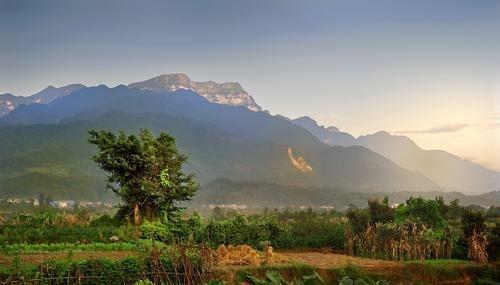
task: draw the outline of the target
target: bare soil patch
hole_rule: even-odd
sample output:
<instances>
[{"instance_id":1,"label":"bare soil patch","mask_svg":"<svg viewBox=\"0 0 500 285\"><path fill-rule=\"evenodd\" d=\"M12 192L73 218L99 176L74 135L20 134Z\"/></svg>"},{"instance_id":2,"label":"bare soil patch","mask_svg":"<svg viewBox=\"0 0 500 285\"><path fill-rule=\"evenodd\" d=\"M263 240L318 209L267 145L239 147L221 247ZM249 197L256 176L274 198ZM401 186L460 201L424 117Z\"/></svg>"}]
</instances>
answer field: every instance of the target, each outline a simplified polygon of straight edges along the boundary
<instances>
[{"instance_id":1,"label":"bare soil patch","mask_svg":"<svg viewBox=\"0 0 500 285\"><path fill-rule=\"evenodd\" d=\"M372 270L377 270L401 268L405 266L402 262L373 259L370 259L350 256L328 252L286 252L279 252L279 254L287 258L288 260L307 264L317 268L335 268L344 266L350 264L366 269Z\"/></svg>"}]
</instances>

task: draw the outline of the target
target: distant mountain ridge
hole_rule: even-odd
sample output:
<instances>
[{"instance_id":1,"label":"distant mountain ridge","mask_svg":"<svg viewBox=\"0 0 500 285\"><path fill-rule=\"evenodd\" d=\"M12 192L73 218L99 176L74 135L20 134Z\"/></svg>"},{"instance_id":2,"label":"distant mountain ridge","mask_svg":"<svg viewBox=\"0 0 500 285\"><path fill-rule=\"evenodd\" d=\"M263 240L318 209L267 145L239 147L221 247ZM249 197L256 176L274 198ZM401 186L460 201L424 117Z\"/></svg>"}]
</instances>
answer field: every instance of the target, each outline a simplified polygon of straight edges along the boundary
<instances>
[{"instance_id":1,"label":"distant mountain ridge","mask_svg":"<svg viewBox=\"0 0 500 285\"><path fill-rule=\"evenodd\" d=\"M191 80L186 74L179 73L161 75L147 80L130 84L126 87L157 92L172 92L178 90L189 90L194 91L205 98L210 102L214 103L247 108L253 111L262 111L262 107L257 104L252 96L247 93L238 82L231 82L217 83L212 81L202 82L196 82ZM18 96L8 93L0 94L0 117L7 115L22 104L27 105L36 103L39 104L48 104L54 100L70 94L75 91L86 87L81 84L72 84L57 88L58 87L49 86L37 93L28 97Z\"/></svg>"},{"instance_id":2,"label":"distant mountain ridge","mask_svg":"<svg viewBox=\"0 0 500 285\"><path fill-rule=\"evenodd\" d=\"M381 131L371 135L366 135L356 138L347 133L340 132L337 128L333 129L320 126L312 119L308 117L302 117L291 121L295 124L304 128L319 139L325 143L332 146L345 146L360 145L372 150L390 159L400 166L423 174L442 187L450 191L459 191L465 193L474 193L494 191L500 190L500 173L486 168L442 150L425 150L421 148L414 142L406 136L392 135L385 131Z\"/></svg>"},{"instance_id":3,"label":"distant mountain ridge","mask_svg":"<svg viewBox=\"0 0 500 285\"><path fill-rule=\"evenodd\" d=\"M27 105L35 103L42 104L47 104L53 101L58 98L69 95L73 92L78 90L84 88L85 86L81 84L73 84L61 87L57 87L49 86L37 93L33 95L26 97L20 96L16 96L9 93L4 94L0 94L0 117L7 115L19 106L23 104Z\"/></svg>"},{"instance_id":4,"label":"distant mountain ridge","mask_svg":"<svg viewBox=\"0 0 500 285\"><path fill-rule=\"evenodd\" d=\"M257 105L253 97L248 94L238 82L231 82L217 83L212 81L204 82L197 82L193 81L186 75L182 73L176 73L172 74L166 74L155 77L145 81L130 84L126 87L159 92L171 92L181 89L185 89L194 91L213 103L222 104L233 106L241 106L253 111L262 111L261 106Z\"/></svg>"},{"instance_id":5,"label":"distant mountain ridge","mask_svg":"<svg viewBox=\"0 0 500 285\"><path fill-rule=\"evenodd\" d=\"M329 145L333 145L346 146L354 145L355 138L348 133L342 132L336 127L331 126L329 127L320 126L316 121L311 118L307 116L304 116L299 118L291 120L291 122L304 128L310 132L320 140L325 143Z\"/></svg>"}]
</instances>

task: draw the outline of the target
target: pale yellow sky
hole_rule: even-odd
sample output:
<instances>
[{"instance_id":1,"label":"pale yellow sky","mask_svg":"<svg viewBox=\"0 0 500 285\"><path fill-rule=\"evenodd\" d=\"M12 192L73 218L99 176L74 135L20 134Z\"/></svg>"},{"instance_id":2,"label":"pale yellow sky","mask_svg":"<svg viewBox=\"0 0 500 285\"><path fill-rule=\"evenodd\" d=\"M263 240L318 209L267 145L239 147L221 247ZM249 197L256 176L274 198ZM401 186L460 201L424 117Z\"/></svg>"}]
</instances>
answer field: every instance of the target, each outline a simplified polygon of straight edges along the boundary
<instances>
[{"instance_id":1,"label":"pale yellow sky","mask_svg":"<svg viewBox=\"0 0 500 285\"><path fill-rule=\"evenodd\" d=\"M421 99L416 98L413 103L405 108L397 108L388 103L386 109L381 112L381 116L377 116L370 119L362 115L354 116L342 113L327 115L318 115L319 124L338 126L343 130L356 136L373 133L380 130L385 130L393 134L406 135L417 143L423 149L437 149L444 150L494 170L500 171L500 79L496 87L476 90L465 88L458 89L454 87L423 91L428 95ZM467 95L466 92L477 92L477 97ZM449 101L454 97L458 99L454 101Z\"/></svg>"},{"instance_id":2,"label":"pale yellow sky","mask_svg":"<svg viewBox=\"0 0 500 285\"><path fill-rule=\"evenodd\" d=\"M481 165L488 168L500 171L500 128L484 125L473 125L456 132L429 134L405 134L412 139L420 146L425 149L442 149L457 155L463 158L468 159Z\"/></svg>"}]
</instances>

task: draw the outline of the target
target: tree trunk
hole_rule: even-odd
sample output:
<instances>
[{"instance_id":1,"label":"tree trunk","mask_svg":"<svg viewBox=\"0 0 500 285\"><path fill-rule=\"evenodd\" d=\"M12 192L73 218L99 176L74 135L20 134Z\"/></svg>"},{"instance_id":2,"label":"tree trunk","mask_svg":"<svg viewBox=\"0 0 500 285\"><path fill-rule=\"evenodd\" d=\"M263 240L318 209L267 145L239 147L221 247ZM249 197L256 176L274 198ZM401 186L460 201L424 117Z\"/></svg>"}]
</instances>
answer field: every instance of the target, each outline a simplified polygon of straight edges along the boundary
<instances>
[{"instance_id":1,"label":"tree trunk","mask_svg":"<svg viewBox=\"0 0 500 285\"><path fill-rule=\"evenodd\" d=\"M133 213L134 221L134 225L138 226L139 224L140 226L141 221L139 205L140 204L136 203L134 205Z\"/></svg>"}]
</instances>

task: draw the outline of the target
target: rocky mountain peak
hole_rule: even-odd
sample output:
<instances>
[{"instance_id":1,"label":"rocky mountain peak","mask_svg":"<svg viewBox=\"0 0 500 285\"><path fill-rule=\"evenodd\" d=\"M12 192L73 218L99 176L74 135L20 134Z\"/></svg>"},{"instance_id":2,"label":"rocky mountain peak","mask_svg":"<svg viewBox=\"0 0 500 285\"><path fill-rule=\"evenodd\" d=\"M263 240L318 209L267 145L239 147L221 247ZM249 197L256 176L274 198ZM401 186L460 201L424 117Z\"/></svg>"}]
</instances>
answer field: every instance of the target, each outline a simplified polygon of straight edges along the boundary
<instances>
[{"instance_id":1,"label":"rocky mountain peak","mask_svg":"<svg viewBox=\"0 0 500 285\"><path fill-rule=\"evenodd\" d=\"M255 101L242 87L238 82L230 82L218 83L213 81L201 82L192 81L188 76L182 73L175 73L173 74L166 74L155 77L145 81L130 84L128 87L143 90L148 90L156 92L170 92L181 89L185 89L192 90L199 94L208 100L209 102L234 106L242 106L254 111L262 111L262 109Z\"/></svg>"},{"instance_id":2,"label":"rocky mountain peak","mask_svg":"<svg viewBox=\"0 0 500 285\"><path fill-rule=\"evenodd\" d=\"M182 73L175 73L173 74L166 74L158 76L152 79L155 83L167 90L174 88L174 86L190 86L191 84L191 79L186 75Z\"/></svg>"}]
</instances>

